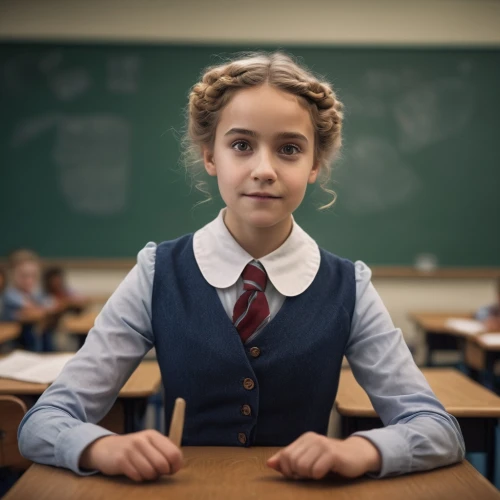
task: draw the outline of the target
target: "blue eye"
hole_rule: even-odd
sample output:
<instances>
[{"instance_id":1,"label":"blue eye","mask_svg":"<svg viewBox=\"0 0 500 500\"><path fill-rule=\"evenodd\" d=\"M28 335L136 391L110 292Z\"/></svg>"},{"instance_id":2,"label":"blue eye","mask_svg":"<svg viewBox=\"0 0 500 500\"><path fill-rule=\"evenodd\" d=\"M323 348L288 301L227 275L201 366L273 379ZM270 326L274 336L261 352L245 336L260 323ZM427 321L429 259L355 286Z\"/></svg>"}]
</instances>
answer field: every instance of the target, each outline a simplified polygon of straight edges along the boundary
<instances>
[{"instance_id":1,"label":"blue eye","mask_svg":"<svg viewBox=\"0 0 500 500\"><path fill-rule=\"evenodd\" d=\"M250 150L250 145L245 141L240 140L235 142L230 146L237 151L242 152L246 152Z\"/></svg>"},{"instance_id":2,"label":"blue eye","mask_svg":"<svg viewBox=\"0 0 500 500\"><path fill-rule=\"evenodd\" d=\"M300 148L297 146L293 144L287 144L282 147L280 151L284 154L288 156L296 155L297 154L301 152Z\"/></svg>"}]
</instances>

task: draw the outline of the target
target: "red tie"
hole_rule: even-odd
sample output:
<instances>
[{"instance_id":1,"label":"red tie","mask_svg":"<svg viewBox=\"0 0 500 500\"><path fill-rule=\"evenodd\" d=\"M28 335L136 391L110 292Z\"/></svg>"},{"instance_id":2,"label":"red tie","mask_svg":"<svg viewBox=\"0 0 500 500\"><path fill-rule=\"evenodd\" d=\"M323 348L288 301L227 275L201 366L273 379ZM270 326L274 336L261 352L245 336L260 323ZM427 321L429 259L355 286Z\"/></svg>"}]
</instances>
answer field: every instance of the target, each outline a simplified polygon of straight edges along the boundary
<instances>
[{"instance_id":1,"label":"red tie","mask_svg":"<svg viewBox=\"0 0 500 500\"><path fill-rule=\"evenodd\" d=\"M244 268L242 275L244 287L244 291L238 299L235 305L233 313L233 322L238 331L243 342L247 342L248 338L261 329L269 322L270 314L268 303L264 292L267 284L267 275L262 265L258 261L253 261Z\"/></svg>"}]
</instances>

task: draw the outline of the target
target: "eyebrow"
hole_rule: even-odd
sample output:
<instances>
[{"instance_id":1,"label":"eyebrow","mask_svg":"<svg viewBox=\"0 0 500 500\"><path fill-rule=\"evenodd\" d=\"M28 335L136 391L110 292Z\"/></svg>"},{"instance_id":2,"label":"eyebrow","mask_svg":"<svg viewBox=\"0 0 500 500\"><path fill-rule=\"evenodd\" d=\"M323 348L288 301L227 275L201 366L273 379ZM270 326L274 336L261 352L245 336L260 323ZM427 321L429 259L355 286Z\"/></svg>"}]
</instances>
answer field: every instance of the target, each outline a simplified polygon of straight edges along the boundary
<instances>
[{"instance_id":1,"label":"eyebrow","mask_svg":"<svg viewBox=\"0 0 500 500\"><path fill-rule=\"evenodd\" d=\"M260 135L256 132L248 129L240 128L232 128L224 134L225 136L234 135L245 135L256 138ZM305 142L309 142L306 136L300 133L296 132L281 132L277 134L277 138L284 139L297 139L302 140Z\"/></svg>"}]
</instances>

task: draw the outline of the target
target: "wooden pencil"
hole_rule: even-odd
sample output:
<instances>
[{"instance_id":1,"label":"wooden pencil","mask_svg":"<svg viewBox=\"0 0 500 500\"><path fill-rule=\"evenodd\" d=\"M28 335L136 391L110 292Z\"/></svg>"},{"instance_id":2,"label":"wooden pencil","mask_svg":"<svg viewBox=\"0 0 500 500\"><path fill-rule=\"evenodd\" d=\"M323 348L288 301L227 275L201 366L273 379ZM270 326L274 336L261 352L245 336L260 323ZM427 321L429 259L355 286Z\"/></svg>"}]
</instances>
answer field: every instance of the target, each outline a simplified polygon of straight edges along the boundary
<instances>
[{"instance_id":1,"label":"wooden pencil","mask_svg":"<svg viewBox=\"0 0 500 500\"><path fill-rule=\"evenodd\" d=\"M175 402L174 408L171 421L168 437L175 445L179 447L181 446L184 423L185 412L185 408L186 404L185 400L181 398L177 398Z\"/></svg>"}]
</instances>

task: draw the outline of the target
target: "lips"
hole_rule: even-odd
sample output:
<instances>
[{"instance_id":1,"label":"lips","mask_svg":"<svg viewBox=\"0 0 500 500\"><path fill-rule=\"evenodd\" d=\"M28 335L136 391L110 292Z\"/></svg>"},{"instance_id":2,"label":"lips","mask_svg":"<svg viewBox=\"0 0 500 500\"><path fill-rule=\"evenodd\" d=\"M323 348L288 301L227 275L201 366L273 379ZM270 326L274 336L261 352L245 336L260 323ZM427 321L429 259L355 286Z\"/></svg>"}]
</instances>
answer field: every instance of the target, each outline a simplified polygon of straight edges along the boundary
<instances>
[{"instance_id":1,"label":"lips","mask_svg":"<svg viewBox=\"0 0 500 500\"><path fill-rule=\"evenodd\" d=\"M270 199L278 199L282 197L278 196L269 193L261 192L257 192L255 193L244 194L244 196L249 197L255 198Z\"/></svg>"}]
</instances>

